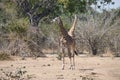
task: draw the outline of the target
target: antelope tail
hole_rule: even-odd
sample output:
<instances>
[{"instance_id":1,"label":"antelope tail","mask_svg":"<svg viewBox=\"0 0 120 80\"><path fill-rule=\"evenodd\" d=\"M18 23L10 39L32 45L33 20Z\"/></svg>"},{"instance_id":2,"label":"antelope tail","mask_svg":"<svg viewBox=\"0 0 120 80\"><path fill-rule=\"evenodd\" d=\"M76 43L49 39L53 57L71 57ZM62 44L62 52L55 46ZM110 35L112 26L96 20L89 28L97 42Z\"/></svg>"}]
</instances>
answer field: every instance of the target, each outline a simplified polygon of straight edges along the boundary
<instances>
[{"instance_id":1,"label":"antelope tail","mask_svg":"<svg viewBox=\"0 0 120 80\"><path fill-rule=\"evenodd\" d=\"M74 51L75 55L77 55L78 57L78 55L77 51Z\"/></svg>"}]
</instances>

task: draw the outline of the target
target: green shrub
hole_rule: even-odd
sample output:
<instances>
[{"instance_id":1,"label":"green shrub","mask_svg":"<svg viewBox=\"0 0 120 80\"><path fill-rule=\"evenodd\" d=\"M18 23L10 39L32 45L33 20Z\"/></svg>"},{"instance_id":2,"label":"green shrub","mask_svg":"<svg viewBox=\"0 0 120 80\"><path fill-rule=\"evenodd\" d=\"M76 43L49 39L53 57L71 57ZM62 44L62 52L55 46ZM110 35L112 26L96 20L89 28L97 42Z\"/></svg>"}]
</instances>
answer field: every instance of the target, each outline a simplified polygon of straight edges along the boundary
<instances>
[{"instance_id":1,"label":"green shrub","mask_svg":"<svg viewBox=\"0 0 120 80\"><path fill-rule=\"evenodd\" d=\"M7 26L8 31L13 32L15 32L19 34L21 33L25 33L27 30L28 23L27 23L26 19L21 19L13 21L12 20L9 24L8 22L8 28Z\"/></svg>"},{"instance_id":2,"label":"green shrub","mask_svg":"<svg viewBox=\"0 0 120 80\"><path fill-rule=\"evenodd\" d=\"M10 55L8 55L8 54L4 52L0 52L0 60L10 60L10 58L11 60Z\"/></svg>"}]
</instances>

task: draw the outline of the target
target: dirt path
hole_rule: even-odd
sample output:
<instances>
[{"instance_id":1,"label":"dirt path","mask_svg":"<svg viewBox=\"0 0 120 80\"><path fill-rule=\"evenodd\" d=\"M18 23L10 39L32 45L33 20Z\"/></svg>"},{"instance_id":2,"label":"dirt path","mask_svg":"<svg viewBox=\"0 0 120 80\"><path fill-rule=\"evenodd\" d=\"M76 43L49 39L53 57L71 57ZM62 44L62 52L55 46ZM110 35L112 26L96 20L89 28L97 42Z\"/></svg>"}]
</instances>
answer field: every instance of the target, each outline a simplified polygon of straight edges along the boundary
<instances>
[{"instance_id":1,"label":"dirt path","mask_svg":"<svg viewBox=\"0 0 120 80\"><path fill-rule=\"evenodd\" d=\"M21 58L15 58L15 60L13 61L0 61L0 69L3 69L7 71L12 69L14 70L21 67L25 67L26 72L27 71L26 75L31 75L32 78L29 80L120 80L120 58L113 58L113 59L109 57L91 57L77 56L76 59L76 69L74 70L70 70L68 69L69 65L69 60L70 59L66 58L66 63L65 70L61 70L61 65L62 61L57 60L56 56L54 55L48 55L48 57L46 58L36 58L38 59L26 58L25 60L21 60ZM4 75L0 70L0 76Z\"/></svg>"}]
</instances>

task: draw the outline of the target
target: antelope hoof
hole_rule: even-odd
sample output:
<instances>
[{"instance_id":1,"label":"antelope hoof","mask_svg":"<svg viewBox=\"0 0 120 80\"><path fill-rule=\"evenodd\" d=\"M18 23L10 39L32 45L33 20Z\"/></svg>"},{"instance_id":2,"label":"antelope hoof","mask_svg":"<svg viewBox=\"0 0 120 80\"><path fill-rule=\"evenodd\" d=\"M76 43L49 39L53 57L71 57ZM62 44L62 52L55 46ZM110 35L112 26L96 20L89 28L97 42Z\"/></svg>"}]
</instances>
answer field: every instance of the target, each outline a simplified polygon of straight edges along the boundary
<instances>
[{"instance_id":1,"label":"antelope hoof","mask_svg":"<svg viewBox=\"0 0 120 80\"><path fill-rule=\"evenodd\" d=\"M75 68L72 64L69 68L69 69L74 70L75 70Z\"/></svg>"},{"instance_id":2,"label":"antelope hoof","mask_svg":"<svg viewBox=\"0 0 120 80\"><path fill-rule=\"evenodd\" d=\"M70 65L69 69L72 69L73 67L73 65Z\"/></svg>"}]
</instances>

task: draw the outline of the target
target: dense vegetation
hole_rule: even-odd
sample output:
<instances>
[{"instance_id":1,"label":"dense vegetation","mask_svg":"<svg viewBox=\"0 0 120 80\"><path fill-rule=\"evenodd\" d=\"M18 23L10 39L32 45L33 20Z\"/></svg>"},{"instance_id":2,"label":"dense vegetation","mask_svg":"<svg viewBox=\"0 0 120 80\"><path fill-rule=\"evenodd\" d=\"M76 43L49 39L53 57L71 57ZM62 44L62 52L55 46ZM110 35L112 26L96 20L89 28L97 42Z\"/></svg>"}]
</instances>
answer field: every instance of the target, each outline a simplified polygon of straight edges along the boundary
<instances>
[{"instance_id":1,"label":"dense vegetation","mask_svg":"<svg viewBox=\"0 0 120 80\"><path fill-rule=\"evenodd\" d=\"M118 56L120 53L120 9L114 9L110 11L108 11L104 9L103 12L98 12L90 7L93 3L96 7L96 8L101 9L101 6L97 4L97 0L0 0L0 54L4 52L7 54L11 55L28 56L44 56L43 52L42 54L42 49L52 49L56 50L58 48L59 42L59 29L56 24L51 23L51 21L54 17L59 16L62 18L65 28L68 29L70 28L74 18L73 15L77 13L78 19L78 21L75 32L76 36L77 47L79 52L83 52L85 50L94 55L98 54L102 54L106 52L105 51L109 49L110 51L114 52L114 54ZM102 6L106 4L113 4L115 3L111 1L113 0L102 0L101 3Z\"/></svg>"}]
</instances>

